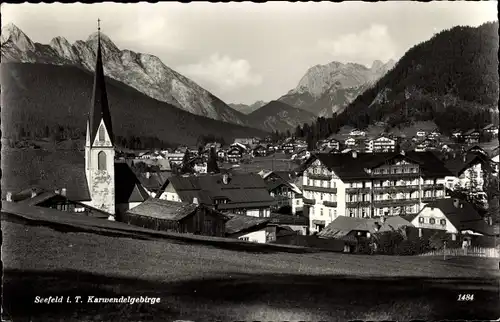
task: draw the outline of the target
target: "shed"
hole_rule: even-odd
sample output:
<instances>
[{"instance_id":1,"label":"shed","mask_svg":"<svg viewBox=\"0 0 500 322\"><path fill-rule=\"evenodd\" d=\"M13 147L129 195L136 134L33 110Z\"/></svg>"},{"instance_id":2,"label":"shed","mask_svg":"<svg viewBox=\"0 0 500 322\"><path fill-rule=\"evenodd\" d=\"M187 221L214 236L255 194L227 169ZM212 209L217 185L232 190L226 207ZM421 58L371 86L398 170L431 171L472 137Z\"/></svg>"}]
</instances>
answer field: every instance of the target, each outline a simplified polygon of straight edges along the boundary
<instances>
[{"instance_id":1,"label":"shed","mask_svg":"<svg viewBox=\"0 0 500 322\"><path fill-rule=\"evenodd\" d=\"M150 198L141 204L126 212L123 217L122 221L133 225L156 230L169 231L181 233L190 233L211 236L216 236L223 237L225 234L225 226L226 222L229 218L216 210L197 204L191 204Z\"/></svg>"}]
</instances>

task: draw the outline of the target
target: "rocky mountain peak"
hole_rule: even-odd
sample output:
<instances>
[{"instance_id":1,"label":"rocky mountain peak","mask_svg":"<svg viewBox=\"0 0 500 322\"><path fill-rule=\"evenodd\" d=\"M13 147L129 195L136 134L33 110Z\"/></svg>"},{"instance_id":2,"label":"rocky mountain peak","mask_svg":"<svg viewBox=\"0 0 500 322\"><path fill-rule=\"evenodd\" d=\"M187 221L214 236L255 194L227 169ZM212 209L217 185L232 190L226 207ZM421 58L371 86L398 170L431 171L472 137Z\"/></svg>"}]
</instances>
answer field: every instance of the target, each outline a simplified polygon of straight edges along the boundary
<instances>
[{"instance_id":1,"label":"rocky mountain peak","mask_svg":"<svg viewBox=\"0 0 500 322\"><path fill-rule=\"evenodd\" d=\"M122 52L120 50L110 38L105 34L101 32L100 33L101 44L104 49L104 51L108 51L114 53L118 53ZM98 32L94 32L87 38L86 42L94 51L96 47L97 49L97 41L99 33Z\"/></svg>"},{"instance_id":2,"label":"rocky mountain peak","mask_svg":"<svg viewBox=\"0 0 500 322\"><path fill-rule=\"evenodd\" d=\"M384 65L382 61L380 60L375 60L372 64L371 69L376 70L380 68Z\"/></svg>"},{"instance_id":3,"label":"rocky mountain peak","mask_svg":"<svg viewBox=\"0 0 500 322\"><path fill-rule=\"evenodd\" d=\"M11 43L21 50L26 51L31 51L35 49L34 43L29 38L26 34L19 29L15 24L9 23L2 28L1 33L1 38L0 42L2 46L3 45L10 42Z\"/></svg>"}]
</instances>

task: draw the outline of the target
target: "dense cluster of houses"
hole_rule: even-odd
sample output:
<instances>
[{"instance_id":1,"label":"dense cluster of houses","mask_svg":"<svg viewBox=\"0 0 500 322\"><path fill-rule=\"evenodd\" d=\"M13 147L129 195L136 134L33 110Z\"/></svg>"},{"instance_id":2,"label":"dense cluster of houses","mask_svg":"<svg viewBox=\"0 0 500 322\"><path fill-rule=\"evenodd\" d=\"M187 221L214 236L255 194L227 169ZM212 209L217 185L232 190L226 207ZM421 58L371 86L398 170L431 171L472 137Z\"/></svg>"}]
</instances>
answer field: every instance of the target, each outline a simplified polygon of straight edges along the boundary
<instances>
[{"instance_id":1,"label":"dense cluster of houses","mask_svg":"<svg viewBox=\"0 0 500 322\"><path fill-rule=\"evenodd\" d=\"M200 148L179 147L175 150L141 152L131 157L116 152L110 114L107 101L99 40L92 104L88 122L84 164L80 175L72 178L54 178L57 189L30 187L20 192L7 194L6 201L32 207L51 208L77 216L92 216L99 220L105 218L152 229L230 238L262 243L274 242L284 236L316 234L318 238L349 239L350 235L368 234L398 227L439 230L454 236L471 235L495 235L489 219L479 215L469 203L451 196L457 187L476 188L476 193L483 196L481 189L486 176L498 176L498 148L489 154L477 146L465 151L432 151L427 149L408 151L398 148L398 138L383 135L368 139L363 131L353 129L343 143L333 136L319 143L317 151L308 151L306 142L292 137L278 144L256 138L236 139L227 149L215 142ZM274 171L263 169L257 173L241 173L224 170L218 173L207 173L207 162L211 148L216 151L219 162L240 162L247 156L255 157L264 156L280 150L303 162L294 171ZM182 164L187 152L193 155L194 174L182 175L172 173L172 166ZM429 133L420 130L413 139L419 144L430 144L441 135L436 131ZM133 170L137 163L144 163L148 166L139 172ZM486 127L484 131L499 131L494 127Z\"/></svg>"}]
</instances>

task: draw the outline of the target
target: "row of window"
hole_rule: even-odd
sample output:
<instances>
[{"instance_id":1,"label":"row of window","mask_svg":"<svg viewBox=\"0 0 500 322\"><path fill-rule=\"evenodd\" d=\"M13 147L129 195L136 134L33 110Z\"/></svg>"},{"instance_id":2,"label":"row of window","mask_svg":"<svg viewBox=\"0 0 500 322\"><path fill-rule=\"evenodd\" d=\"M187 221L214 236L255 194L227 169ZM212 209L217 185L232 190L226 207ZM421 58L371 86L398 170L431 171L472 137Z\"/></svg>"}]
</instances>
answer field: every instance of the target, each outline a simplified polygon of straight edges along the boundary
<instances>
[{"instance_id":1,"label":"row of window","mask_svg":"<svg viewBox=\"0 0 500 322\"><path fill-rule=\"evenodd\" d=\"M434 218L429 218L428 223L431 224L436 224L436 219ZM446 225L446 221L445 219L441 219L440 221L440 225L444 226ZM424 217L419 217L419 223L426 223Z\"/></svg>"},{"instance_id":2,"label":"row of window","mask_svg":"<svg viewBox=\"0 0 500 322\"><path fill-rule=\"evenodd\" d=\"M328 216L331 217L336 217L337 215L337 210L335 209L328 209ZM310 210L310 215L311 217L314 216L314 207L311 207ZM324 212L323 213L323 208L320 208L319 215L322 216L323 216Z\"/></svg>"},{"instance_id":3,"label":"row of window","mask_svg":"<svg viewBox=\"0 0 500 322\"><path fill-rule=\"evenodd\" d=\"M405 167L401 168L400 167L396 168L392 168L392 170L387 168L378 169L374 169L373 173L376 174L391 174L412 173L416 173L418 172L418 168L414 167Z\"/></svg>"}]
</instances>

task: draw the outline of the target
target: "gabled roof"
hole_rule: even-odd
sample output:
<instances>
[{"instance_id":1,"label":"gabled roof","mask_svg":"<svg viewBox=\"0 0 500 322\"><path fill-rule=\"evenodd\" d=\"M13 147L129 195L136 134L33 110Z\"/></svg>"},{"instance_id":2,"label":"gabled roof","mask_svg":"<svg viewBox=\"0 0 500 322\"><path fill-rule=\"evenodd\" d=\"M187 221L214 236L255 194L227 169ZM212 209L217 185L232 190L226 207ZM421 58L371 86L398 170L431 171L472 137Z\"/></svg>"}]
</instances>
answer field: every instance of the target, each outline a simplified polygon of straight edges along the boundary
<instances>
[{"instance_id":1,"label":"gabled roof","mask_svg":"<svg viewBox=\"0 0 500 322\"><path fill-rule=\"evenodd\" d=\"M466 230L472 230L485 234L489 234L493 231L492 227L487 225L483 219L470 203L456 198L447 198L433 201L425 205L421 212L426 208L438 208L446 217L459 231ZM459 204L464 206L455 207L455 200L458 200ZM413 215L413 219L419 216L420 211L419 214Z\"/></svg>"},{"instance_id":2,"label":"gabled roof","mask_svg":"<svg viewBox=\"0 0 500 322\"><path fill-rule=\"evenodd\" d=\"M19 201L18 204L24 204L30 206L35 206L43 202L60 195L53 192L45 191L36 195L35 197L31 198L29 197L26 199Z\"/></svg>"},{"instance_id":3,"label":"gabled roof","mask_svg":"<svg viewBox=\"0 0 500 322\"><path fill-rule=\"evenodd\" d=\"M421 175L425 177L442 177L451 175L450 171L446 169L441 161L431 152L417 152L412 151L404 153L405 155L396 152L376 153L357 153L356 158L353 158L352 153L335 154L325 153L319 153L313 154L312 158L317 158L323 165L332 170L343 180L360 180L373 178L364 169L372 169L379 166L388 161L397 158L401 158L420 165L421 169Z\"/></svg>"},{"instance_id":4,"label":"gabled roof","mask_svg":"<svg viewBox=\"0 0 500 322\"><path fill-rule=\"evenodd\" d=\"M274 199L268 193L266 184L262 178L257 174L248 174L239 173L231 175L227 184L224 184L222 180L222 174L218 174L194 176L171 176L161 189L164 190L170 182L183 202L191 202L196 197L200 203L208 205L213 205L215 198L225 198L229 199L228 203L218 205L219 209L226 209L246 207L265 207L274 204Z\"/></svg>"},{"instance_id":5,"label":"gabled roof","mask_svg":"<svg viewBox=\"0 0 500 322\"><path fill-rule=\"evenodd\" d=\"M90 128L90 142L94 141L98 131L102 119L103 120L112 144L114 143L114 138L111 119L111 115L109 109L105 80L102 57L100 37L100 33L98 33L97 49L95 73L92 100L90 108L89 122Z\"/></svg>"},{"instance_id":6,"label":"gabled roof","mask_svg":"<svg viewBox=\"0 0 500 322\"><path fill-rule=\"evenodd\" d=\"M141 204L127 211L127 213L137 215L156 218L166 220L177 221L181 220L190 215L194 213L198 208L202 207L201 205L186 203L170 201L158 199L149 199ZM213 210L209 210L227 221L229 218L218 212Z\"/></svg>"},{"instance_id":7,"label":"gabled roof","mask_svg":"<svg viewBox=\"0 0 500 322\"><path fill-rule=\"evenodd\" d=\"M256 231L261 229L267 226L270 221L268 218L262 218L249 216L239 215L233 215L231 219L226 222L226 234L229 235L240 233Z\"/></svg>"},{"instance_id":8,"label":"gabled roof","mask_svg":"<svg viewBox=\"0 0 500 322\"><path fill-rule=\"evenodd\" d=\"M143 187L151 191L155 191L159 190L162 186L172 174L169 172L150 172L149 175L149 179L147 173L142 173L138 175L138 179Z\"/></svg>"},{"instance_id":9,"label":"gabled roof","mask_svg":"<svg viewBox=\"0 0 500 322\"><path fill-rule=\"evenodd\" d=\"M413 226L409 220L400 216L392 216L386 217L383 223L381 218L356 218L343 216L339 216L320 232L319 237L324 238L334 238L341 239L346 237L350 233L354 231L360 231L373 233L397 230L403 227Z\"/></svg>"},{"instance_id":10,"label":"gabled roof","mask_svg":"<svg viewBox=\"0 0 500 322\"><path fill-rule=\"evenodd\" d=\"M460 176L464 171L468 169L472 166L479 163L486 167L490 166L488 160L479 154L473 153L468 153L464 155L457 154L454 158L452 157L444 160L444 164L447 169L455 176ZM464 159L465 156L465 161Z\"/></svg>"},{"instance_id":11,"label":"gabled roof","mask_svg":"<svg viewBox=\"0 0 500 322\"><path fill-rule=\"evenodd\" d=\"M115 162L115 200L117 204L123 203L138 202L142 202L149 198L149 195L141 184L139 180L128 165L123 162Z\"/></svg>"}]
</instances>

